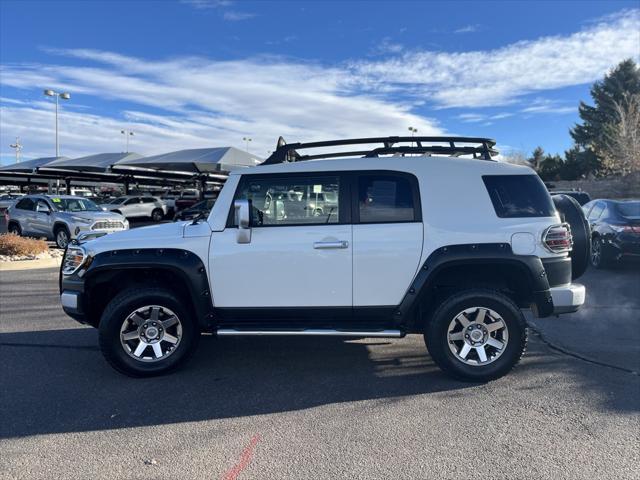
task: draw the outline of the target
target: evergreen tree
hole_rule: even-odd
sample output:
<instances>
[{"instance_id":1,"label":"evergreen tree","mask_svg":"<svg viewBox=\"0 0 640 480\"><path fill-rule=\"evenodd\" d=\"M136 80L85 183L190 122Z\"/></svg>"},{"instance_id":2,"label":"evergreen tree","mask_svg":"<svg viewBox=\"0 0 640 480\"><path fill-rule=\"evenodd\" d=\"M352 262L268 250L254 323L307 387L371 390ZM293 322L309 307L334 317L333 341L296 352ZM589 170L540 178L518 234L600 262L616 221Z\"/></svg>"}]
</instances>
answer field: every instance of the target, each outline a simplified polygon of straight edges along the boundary
<instances>
[{"instance_id":1,"label":"evergreen tree","mask_svg":"<svg viewBox=\"0 0 640 480\"><path fill-rule=\"evenodd\" d=\"M630 95L640 95L640 70L637 65L631 58L622 62L605 76L603 80L595 83L591 88L590 92L594 102L593 106L581 102L579 108L579 114L583 124L577 124L570 132L576 146L571 152L571 159L568 155L566 161L573 164L577 162L586 161L593 170L587 170L583 168L572 169L572 171L581 170L588 172L595 170L599 174L617 173L615 158L609 153L607 134L611 127L619 123L619 106Z\"/></svg>"}]
</instances>

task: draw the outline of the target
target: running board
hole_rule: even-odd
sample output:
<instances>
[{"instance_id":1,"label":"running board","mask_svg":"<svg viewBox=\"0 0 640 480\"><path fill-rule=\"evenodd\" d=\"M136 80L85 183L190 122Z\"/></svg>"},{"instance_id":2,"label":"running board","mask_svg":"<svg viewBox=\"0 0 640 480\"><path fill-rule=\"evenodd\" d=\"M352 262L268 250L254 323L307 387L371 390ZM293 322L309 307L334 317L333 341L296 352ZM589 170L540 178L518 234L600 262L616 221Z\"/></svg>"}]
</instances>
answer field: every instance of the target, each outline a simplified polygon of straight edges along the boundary
<instances>
[{"instance_id":1,"label":"running board","mask_svg":"<svg viewBox=\"0 0 640 480\"><path fill-rule=\"evenodd\" d=\"M223 328L219 328L216 332L218 336L332 336L355 337L399 338L403 337L404 333L399 330L354 331L352 330L312 329L298 330L243 330Z\"/></svg>"}]
</instances>

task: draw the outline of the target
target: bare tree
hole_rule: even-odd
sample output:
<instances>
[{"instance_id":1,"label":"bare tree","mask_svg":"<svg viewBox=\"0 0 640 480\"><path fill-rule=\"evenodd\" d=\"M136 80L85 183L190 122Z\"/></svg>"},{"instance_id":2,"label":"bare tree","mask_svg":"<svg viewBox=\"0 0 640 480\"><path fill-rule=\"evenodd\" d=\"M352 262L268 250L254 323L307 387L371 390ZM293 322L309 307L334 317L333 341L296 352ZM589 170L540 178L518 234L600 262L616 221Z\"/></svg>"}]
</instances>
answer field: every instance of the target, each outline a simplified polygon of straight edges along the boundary
<instances>
[{"instance_id":1,"label":"bare tree","mask_svg":"<svg viewBox=\"0 0 640 480\"><path fill-rule=\"evenodd\" d=\"M606 126L604 139L605 139L606 156L611 160L611 166L615 173L623 174L635 171L640 171L640 94L632 94L626 93L621 101L614 102L615 113L617 118L616 122Z\"/></svg>"}]
</instances>

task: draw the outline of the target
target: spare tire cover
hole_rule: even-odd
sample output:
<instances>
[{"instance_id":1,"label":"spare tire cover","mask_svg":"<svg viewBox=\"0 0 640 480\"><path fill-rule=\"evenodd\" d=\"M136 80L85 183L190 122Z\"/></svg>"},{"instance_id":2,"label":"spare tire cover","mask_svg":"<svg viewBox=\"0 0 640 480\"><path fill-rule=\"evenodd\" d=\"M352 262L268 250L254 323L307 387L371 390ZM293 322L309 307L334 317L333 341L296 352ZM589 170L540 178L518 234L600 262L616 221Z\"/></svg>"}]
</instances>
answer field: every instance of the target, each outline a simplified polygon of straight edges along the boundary
<instances>
[{"instance_id":1,"label":"spare tire cover","mask_svg":"<svg viewBox=\"0 0 640 480\"><path fill-rule=\"evenodd\" d=\"M562 220L570 225L573 239L573 248L570 254L572 262L572 279L576 279L583 275L586 270L589 263L591 244L591 233L589 224L579 203L573 198L567 195L560 194L551 196L555 206L559 213Z\"/></svg>"}]
</instances>

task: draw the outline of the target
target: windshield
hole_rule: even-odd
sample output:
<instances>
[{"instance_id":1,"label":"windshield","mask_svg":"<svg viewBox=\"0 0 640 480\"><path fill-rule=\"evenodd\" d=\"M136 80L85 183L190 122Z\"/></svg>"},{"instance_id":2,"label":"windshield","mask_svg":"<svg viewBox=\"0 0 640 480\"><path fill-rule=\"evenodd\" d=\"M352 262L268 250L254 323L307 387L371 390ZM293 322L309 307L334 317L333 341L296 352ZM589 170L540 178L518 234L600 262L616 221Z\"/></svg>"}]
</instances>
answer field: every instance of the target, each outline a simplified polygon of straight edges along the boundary
<instances>
[{"instance_id":1,"label":"windshield","mask_svg":"<svg viewBox=\"0 0 640 480\"><path fill-rule=\"evenodd\" d=\"M127 199L124 197L121 197L113 199L108 202L110 204L118 204L122 203Z\"/></svg>"},{"instance_id":2,"label":"windshield","mask_svg":"<svg viewBox=\"0 0 640 480\"><path fill-rule=\"evenodd\" d=\"M56 207L58 211L71 212L96 211L102 210L92 201L87 199L75 198L54 198L50 199Z\"/></svg>"},{"instance_id":3,"label":"windshield","mask_svg":"<svg viewBox=\"0 0 640 480\"><path fill-rule=\"evenodd\" d=\"M626 202L617 204L617 209L620 214L625 217L640 217L640 202Z\"/></svg>"}]
</instances>

